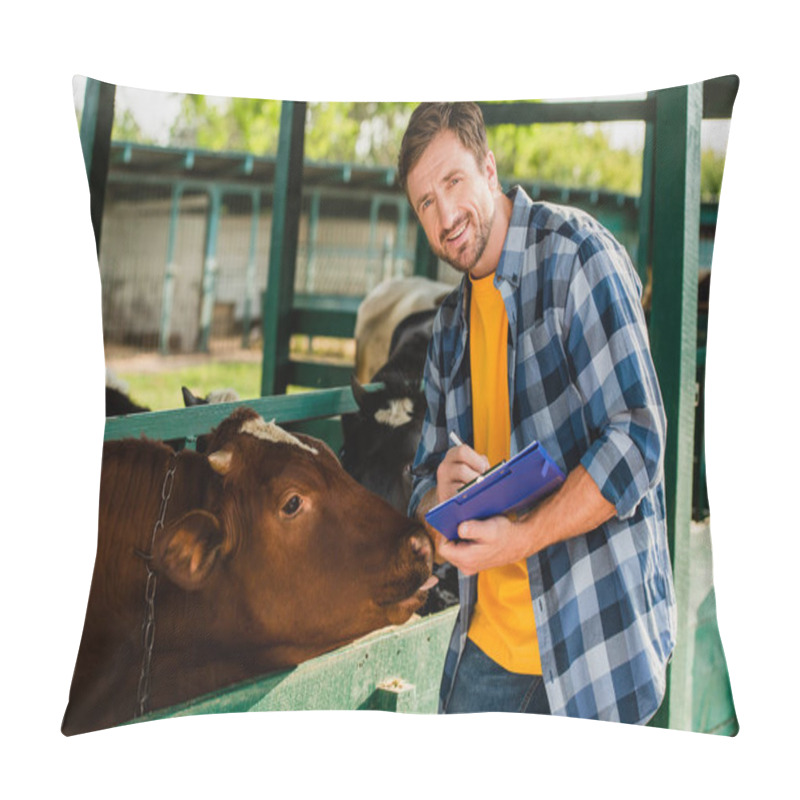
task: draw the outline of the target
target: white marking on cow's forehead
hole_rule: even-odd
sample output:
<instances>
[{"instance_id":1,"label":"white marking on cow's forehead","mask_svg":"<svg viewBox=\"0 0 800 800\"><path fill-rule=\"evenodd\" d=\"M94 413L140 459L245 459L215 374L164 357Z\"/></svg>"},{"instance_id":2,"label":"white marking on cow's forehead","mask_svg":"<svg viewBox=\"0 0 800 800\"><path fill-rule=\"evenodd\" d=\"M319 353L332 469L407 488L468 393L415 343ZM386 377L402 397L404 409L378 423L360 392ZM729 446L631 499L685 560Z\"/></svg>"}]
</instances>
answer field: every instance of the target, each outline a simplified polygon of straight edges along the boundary
<instances>
[{"instance_id":1,"label":"white marking on cow's forehead","mask_svg":"<svg viewBox=\"0 0 800 800\"><path fill-rule=\"evenodd\" d=\"M410 398L391 399L388 408L384 408L380 409L375 413L374 417L377 422L395 428L399 427L411 421L414 407L413 402Z\"/></svg>"},{"instance_id":2,"label":"white marking on cow's forehead","mask_svg":"<svg viewBox=\"0 0 800 800\"><path fill-rule=\"evenodd\" d=\"M294 436L275 424L274 420L269 422L264 421L261 417L255 417L248 420L243 423L240 429L240 433L246 433L258 438L269 441L290 444L308 451L314 455L318 455L317 449L301 441Z\"/></svg>"}]
</instances>

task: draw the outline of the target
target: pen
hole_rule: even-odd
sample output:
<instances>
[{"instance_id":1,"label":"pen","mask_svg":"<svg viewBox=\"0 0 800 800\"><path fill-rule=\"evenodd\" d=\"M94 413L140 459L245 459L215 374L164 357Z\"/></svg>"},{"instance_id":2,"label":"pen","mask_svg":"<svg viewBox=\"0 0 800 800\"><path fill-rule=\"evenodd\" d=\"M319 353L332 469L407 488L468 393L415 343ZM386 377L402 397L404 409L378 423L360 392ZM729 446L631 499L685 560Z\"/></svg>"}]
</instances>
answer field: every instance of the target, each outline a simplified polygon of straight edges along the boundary
<instances>
[{"instance_id":1,"label":"pen","mask_svg":"<svg viewBox=\"0 0 800 800\"><path fill-rule=\"evenodd\" d=\"M460 446L464 444L463 442L454 431L450 431L449 436L452 443L456 446Z\"/></svg>"}]
</instances>

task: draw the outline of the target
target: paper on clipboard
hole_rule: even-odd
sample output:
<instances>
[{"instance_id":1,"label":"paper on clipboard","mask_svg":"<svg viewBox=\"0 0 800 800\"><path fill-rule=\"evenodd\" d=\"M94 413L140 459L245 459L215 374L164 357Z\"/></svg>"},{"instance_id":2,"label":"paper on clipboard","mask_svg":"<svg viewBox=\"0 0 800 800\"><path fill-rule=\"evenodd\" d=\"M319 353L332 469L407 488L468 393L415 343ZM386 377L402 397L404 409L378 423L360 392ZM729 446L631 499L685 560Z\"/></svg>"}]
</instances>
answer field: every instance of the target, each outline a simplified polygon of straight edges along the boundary
<instances>
[{"instance_id":1,"label":"paper on clipboard","mask_svg":"<svg viewBox=\"0 0 800 800\"><path fill-rule=\"evenodd\" d=\"M425 515L425 521L449 539L457 539L458 525L464 521L474 519L480 520L501 514L519 513L530 508L561 485L565 479L564 474L538 441L534 441L513 457L492 468L449 499L429 510Z\"/></svg>"}]
</instances>

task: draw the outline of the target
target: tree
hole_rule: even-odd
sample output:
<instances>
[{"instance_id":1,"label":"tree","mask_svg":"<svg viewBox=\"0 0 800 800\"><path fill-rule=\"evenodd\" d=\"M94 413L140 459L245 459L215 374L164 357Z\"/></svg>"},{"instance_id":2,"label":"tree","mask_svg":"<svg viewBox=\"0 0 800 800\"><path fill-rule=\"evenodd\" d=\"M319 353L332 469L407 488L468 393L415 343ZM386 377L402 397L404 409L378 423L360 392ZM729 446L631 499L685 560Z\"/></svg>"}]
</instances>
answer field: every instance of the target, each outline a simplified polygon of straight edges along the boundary
<instances>
[{"instance_id":1,"label":"tree","mask_svg":"<svg viewBox=\"0 0 800 800\"><path fill-rule=\"evenodd\" d=\"M493 126L488 132L489 144L497 160L499 173L522 179L574 188L604 189L621 193L636 194L640 193L642 171L641 152L612 148L605 133L596 126L568 123L553 123L524 126L510 125Z\"/></svg>"},{"instance_id":2,"label":"tree","mask_svg":"<svg viewBox=\"0 0 800 800\"><path fill-rule=\"evenodd\" d=\"M112 139L126 141L135 142L143 144L154 144L152 139L144 135L138 122L135 118L131 110L126 108L120 113L115 110L112 132Z\"/></svg>"},{"instance_id":3,"label":"tree","mask_svg":"<svg viewBox=\"0 0 800 800\"><path fill-rule=\"evenodd\" d=\"M573 188L600 189L637 196L642 188L642 149L613 148L603 128L591 124L553 123L549 124L492 126L488 132L490 147L496 155L500 176ZM307 111L304 155L311 161L394 167L402 136L415 103L367 102L310 102ZM216 98L199 95L186 95L171 131L170 143L176 146L223 151L244 151L259 155L275 155L277 150L281 101L244 98ZM702 154L701 191L704 199L718 197L725 157L708 150ZM136 133L135 120L127 112L118 129Z\"/></svg>"},{"instance_id":4,"label":"tree","mask_svg":"<svg viewBox=\"0 0 800 800\"><path fill-rule=\"evenodd\" d=\"M245 98L212 98L202 95L186 95L183 99L180 112L170 130L170 143L175 146L188 147L218 151L242 151L260 155L274 153L277 148L280 120L280 101Z\"/></svg>"},{"instance_id":5,"label":"tree","mask_svg":"<svg viewBox=\"0 0 800 800\"><path fill-rule=\"evenodd\" d=\"M725 160L725 156L712 150L708 149L703 151L701 155L701 197L704 202L714 202L719 200L723 175Z\"/></svg>"},{"instance_id":6,"label":"tree","mask_svg":"<svg viewBox=\"0 0 800 800\"><path fill-rule=\"evenodd\" d=\"M394 167L403 133L415 103L361 102L340 103L309 103L306 127L306 156L311 160L347 162L371 166Z\"/></svg>"}]
</instances>

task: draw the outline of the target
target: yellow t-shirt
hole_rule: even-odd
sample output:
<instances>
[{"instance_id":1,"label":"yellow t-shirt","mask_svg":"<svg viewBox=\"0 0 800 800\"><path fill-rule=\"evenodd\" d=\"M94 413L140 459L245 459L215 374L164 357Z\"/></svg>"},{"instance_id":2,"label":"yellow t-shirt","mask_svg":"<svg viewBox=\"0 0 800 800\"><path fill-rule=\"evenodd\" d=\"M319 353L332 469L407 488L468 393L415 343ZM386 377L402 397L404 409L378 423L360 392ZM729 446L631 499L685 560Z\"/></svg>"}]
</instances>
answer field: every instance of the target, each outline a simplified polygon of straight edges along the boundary
<instances>
[{"instance_id":1,"label":"yellow t-shirt","mask_svg":"<svg viewBox=\"0 0 800 800\"><path fill-rule=\"evenodd\" d=\"M470 311L470 353L474 440L474 450L487 456L491 465L509 457L510 439L507 352L508 320L501 294L493 284L494 274L479 280L472 280L472 297ZM541 665L526 561L516 563L478 573L477 602L468 632L469 638L490 657L509 671L526 674L541 674Z\"/></svg>"}]
</instances>

